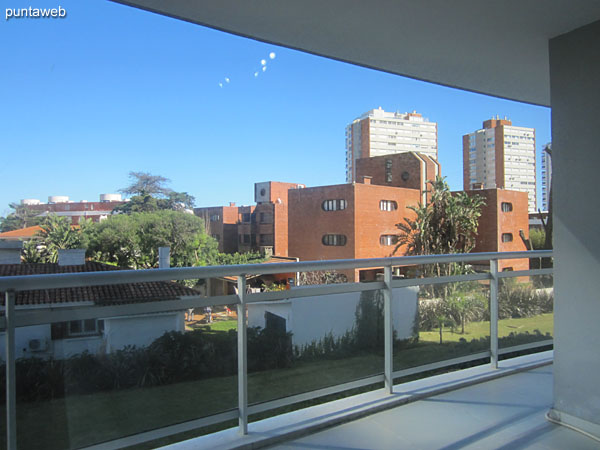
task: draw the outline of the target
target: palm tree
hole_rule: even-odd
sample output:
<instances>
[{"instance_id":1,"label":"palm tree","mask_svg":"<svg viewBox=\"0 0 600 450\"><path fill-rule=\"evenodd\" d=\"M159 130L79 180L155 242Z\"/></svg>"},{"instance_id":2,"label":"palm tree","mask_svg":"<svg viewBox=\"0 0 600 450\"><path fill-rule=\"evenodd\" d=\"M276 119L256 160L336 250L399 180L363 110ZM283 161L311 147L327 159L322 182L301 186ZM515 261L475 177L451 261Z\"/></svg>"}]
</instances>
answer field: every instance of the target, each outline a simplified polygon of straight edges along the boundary
<instances>
[{"instance_id":1,"label":"palm tree","mask_svg":"<svg viewBox=\"0 0 600 450\"><path fill-rule=\"evenodd\" d=\"M51 214L44 221L41 225L42 230L38 233L37 237L41 245L39 246L43 249L42 254L44 262L56 263L58 260L58 250L65 249L73 249L85 247L85 229L91 222L81 219L78 227L72 226L71 221L66 217L61 217Z\"/></svg>"},{"instance_id":2,"label":"palm tree","mask_svg":"<svg viewBox=\"0 0 600 450\"><path fill-rule=\"evenodd\" d=\"M444 178L438 176L435 180L427 182L430 186L430 200L428 204L408 207L416 214L415 218L404 218L404 222L396 225L400 231L394 253L403 248L406 255L418 255L468 253L474 248L478 222L481 212L481 207L485 204L483 198L478 195L470 195L465 192L451 193L449 187ZM444 265L438 264L425 266L422 270L422 274L426 276L447 276L465 271L463 265L453 263Z\"/></svg>"}]
</instances>

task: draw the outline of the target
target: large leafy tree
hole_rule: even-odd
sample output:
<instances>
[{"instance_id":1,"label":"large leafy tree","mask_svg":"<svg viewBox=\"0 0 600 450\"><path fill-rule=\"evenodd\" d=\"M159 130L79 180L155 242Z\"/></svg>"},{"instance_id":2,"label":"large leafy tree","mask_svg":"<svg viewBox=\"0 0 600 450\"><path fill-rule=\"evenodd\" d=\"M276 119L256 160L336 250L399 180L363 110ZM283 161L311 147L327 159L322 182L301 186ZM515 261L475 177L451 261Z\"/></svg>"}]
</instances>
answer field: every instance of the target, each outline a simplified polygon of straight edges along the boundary
<instances>
[{"instance_id":1,"label":"large leafy tree","mask_svg":"<svg viewBox=\"0 0 600 450\"><path fill-rule=\"evenodd\" d=\"M400 231L395 252L404 247L406 255L420 255L466 253L474 249L478 223L484 201L480 195L469 195L465 192L451 193L449 187L444 178L438 176L434 181L429 181L430 202L425 205L409 206L415 213L415 218L405 218L403 222L396 225ZM423 271L425 275L450 275L458 270L463 266L456 264L440 265L440 264L424 266Z\"/></svg>"},{"instance_id":2,"label":"large leafy tree","mask_svg":"<svg viewBox=\"0 0 600 450\"><path fill-rule=\"evenodd\" d=\"M170 181L168 178L143 172L130 172L128 177L132 180L130 185L119 191L130 197L129 201L115 208L116 212L132 213L137 212L152 212L160 210L182 210L194 208L195 198L186 192L176 192L166 186Z\"/></svg>"},{"instance_id":3,"label":"large leafy tree","mask_svg":"<svg viewBox=\"0 0 600 450\"><path fill-rule=\"evenodd\" d=\"M171 266L176 267L234 264L241 264L262 261L258 254L226 254L218 252L218 242L206 233L203 219L181 211L161 210L161 211L115 215L93 226L90 230L90 243L88 250L97 260L135 269L158 267L158 248L165 246L171 248Z\"/></svg>"},{"instance_id":4,"label":"large leafy tree","mask_svg":"<svg viewBox=\"0 0 600 450\"><path fill-rule=\"evenodd\" d=\"M217 258L218 253L216 241L205 233L203 220L188 213L176 211L162 210L151 212L135 212L113 216L106 220L94 225L91 237L89 251L95 255L96 259L116 264L123 267L140 268L149 268L158 266L158 247L167 246L171 248L171 266L193 266L206 265Z\"/></svg>"},{"instance_id":5,"label":"large leafy tree","mask_svg":"<svg viewBox=\"0 0 600 450\"><path fill-rule=\"evenodd\" d=\"M147 195L154 196L166 196L172 191L165 186L171 181L169 179L158 175L153 175L146 172L132 172L129 173L129 177L131 181L130 185L119 190L119 191L128 196L143 196Z\"/></svg>"}]
</instances>

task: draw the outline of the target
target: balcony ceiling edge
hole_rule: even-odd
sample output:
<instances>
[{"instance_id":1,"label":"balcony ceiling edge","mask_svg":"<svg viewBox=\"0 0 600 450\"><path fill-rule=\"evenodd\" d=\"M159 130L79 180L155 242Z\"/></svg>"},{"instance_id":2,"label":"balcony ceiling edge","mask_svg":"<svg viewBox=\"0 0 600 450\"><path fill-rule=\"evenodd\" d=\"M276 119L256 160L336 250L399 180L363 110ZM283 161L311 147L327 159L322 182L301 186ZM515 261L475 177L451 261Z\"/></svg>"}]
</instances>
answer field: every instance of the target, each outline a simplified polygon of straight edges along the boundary
<instances>
[{"instance_id":1,"label":"balcony ceiling edge","mask_svg":"<svg viewBox=\"0 0 600 450\"><path fill-rule=\"evenodd\" d=\"M112 0L120 3L238 35L362 66L439 84L524 102L550 106L548 39L600 19L600 3L595 0L548 0L544 2L509 0L502 2L467 0L456 2L433 0L427 2L376 0L368 2L341 0L318 1L264 0L247 1L231 0L209 1L169 0Z\"/></svg>"}]
</instances>

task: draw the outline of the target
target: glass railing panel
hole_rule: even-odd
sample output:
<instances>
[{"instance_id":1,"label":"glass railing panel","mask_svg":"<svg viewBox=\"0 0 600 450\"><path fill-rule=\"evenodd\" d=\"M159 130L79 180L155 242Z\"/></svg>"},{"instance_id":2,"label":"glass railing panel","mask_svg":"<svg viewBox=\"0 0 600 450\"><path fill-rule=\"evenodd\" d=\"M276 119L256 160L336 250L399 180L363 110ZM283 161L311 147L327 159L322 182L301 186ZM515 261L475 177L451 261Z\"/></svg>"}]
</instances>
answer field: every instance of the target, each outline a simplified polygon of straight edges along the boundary
<instances>
[{"instance_id":1,"label":"glass railing panel","mask_svg":"<svg viewBox=\"0 0 600 450\"><path fill-rule=\"evenodd\" d=\"M553 306L554 300L553 275L538 275L529 277L504 278L499 281L499 293L498 297L499 305L499 349L541 341L552 340L554 331L554 310Z\"/></svg>"},{"instance_id":2,"label":"glass railing panel","mask_svg":"<svg viewBox=\"0 0 600 450\"><path fill-rule=\"evenodd\" d=\"M380 291L350 292L329 294L320 291L312 296L279 300L248 304L248 376L249 404L256 404L339 385L383 373L383 297ZM290 292L305 287L320 289L330 286L338 286L359 279L352 269L346 273L322 272L300 273L298 286L293 286ZM356 288L370 283L355 283Z\"/></svg>"},{"instance_id":3,"label":"glass railing panel","mask_svg":"<svg viewBox=\"0 0 600 450\"><path fill-rule=\"evenodd\" d=\"M103 317L79 321L75 320L18 328L17 392L18 442L19 448L63 449L84 447L217 414L237 407L237 340L234 326L235 310L229 314L223 305L159 313L133 314L122 317ZM203 430L195 430L185 436L202 434Z\"/></svg>"},{"instance_id":4,"label":"glass railing panel","mask_svg":"<svg viewBox=\"0 0 600 450\"><path fill-rule=\"evenodd\" d=\"M394 289L394 297L396 301L394 308L395 321L394 326L395 339L394 352L394 370L398 370L422 366L486 351L490 349L489 338L489 281L469 281L467 282L451 283ZM403 323L402 327L398 326L397 322Z\"/></svg>"}]
</instances>

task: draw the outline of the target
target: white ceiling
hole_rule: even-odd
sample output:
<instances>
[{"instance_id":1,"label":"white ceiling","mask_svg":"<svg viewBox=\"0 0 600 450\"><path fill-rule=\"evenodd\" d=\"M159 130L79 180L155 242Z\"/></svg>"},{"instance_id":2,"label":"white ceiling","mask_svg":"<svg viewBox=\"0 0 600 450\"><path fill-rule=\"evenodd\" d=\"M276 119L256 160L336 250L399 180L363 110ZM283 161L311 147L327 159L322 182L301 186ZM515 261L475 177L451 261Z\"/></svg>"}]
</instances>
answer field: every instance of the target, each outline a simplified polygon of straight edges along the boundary
<instances>
[{"instance_id":1,"label":"white ceiling","mask_svg":"<svg viewBox=\"0 0 600 450\"><path fill-rule=\"evenodd\" d=\"M521 101L544 105L550 105L549 91L548 39L600 19L600 0L508 0L496 1L474 0L189 0L114 0L122 3L251 38L405 76ZM590 57L598 57L597 48Z\"/></svg>"}]
</instances>

